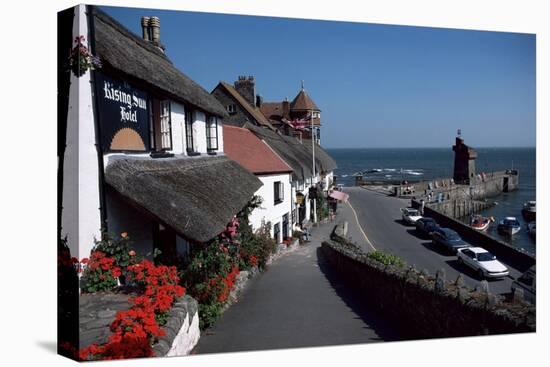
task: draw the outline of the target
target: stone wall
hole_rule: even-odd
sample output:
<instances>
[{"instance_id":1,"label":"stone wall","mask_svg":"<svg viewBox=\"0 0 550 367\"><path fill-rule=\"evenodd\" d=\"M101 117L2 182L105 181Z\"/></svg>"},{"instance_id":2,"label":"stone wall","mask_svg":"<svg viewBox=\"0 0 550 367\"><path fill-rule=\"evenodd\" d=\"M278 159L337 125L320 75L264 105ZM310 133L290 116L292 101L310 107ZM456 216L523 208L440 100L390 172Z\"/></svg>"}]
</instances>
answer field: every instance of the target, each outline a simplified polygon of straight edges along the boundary
<instances>
[{"instance_id":1,"label":"stone wall","mask_svg":"<svg viewBox=\"0 0 550 367\"><path fill-rule=\"evenodd\" d=\"M153 348L157 357L168 356L179 356L188 355L198 342L200 337L198 305L197 301L190 296L187 295L178 299L174 304L169 313L168 321L163 327L167 335L160 338Z\"/></svg>"},{"instance_id":2,"label":"stone wall","mask_svg":"<svg viewBox=\"0 0 550 367\"><path fill-rule=\"evenodd\" d=\"M129 295L121 293L95 293L80 295L79 318L80 348L86 347L93 343L98 344L106 343L108 338L111 334L110 325L114 319L117 311L126 310L132 307L128 301ZM196 300L187 295L177 299L169 313L168 321L163 327L167 335L159 338L158 342L153 345L153 349L157 357L187 355L198 342L200 336L198 310L198 304Z\"/></svg>"},{"instance_id":3,"label":"stone wall","mask_svg":"<svg viewBox=\"0 0 550 367\"><path fill-rule=\"evenodd\" d=\"M406 339L453 337L524 332L532 332L536 331L535 318L536 314L535 307L520 300L507 303L500 297L490 293L487 281L483 281L481 289L475 290L466 287L461 276L455 281L447 282L443 270L435 276L410 268L400 268L384 265L370 259L356 246L340 238L340 241L325 241L322 245L322 251L330 266L340 275L362 300L385 316L387 320L400 330L402 337Z\"/></svg>"}]
</instances>

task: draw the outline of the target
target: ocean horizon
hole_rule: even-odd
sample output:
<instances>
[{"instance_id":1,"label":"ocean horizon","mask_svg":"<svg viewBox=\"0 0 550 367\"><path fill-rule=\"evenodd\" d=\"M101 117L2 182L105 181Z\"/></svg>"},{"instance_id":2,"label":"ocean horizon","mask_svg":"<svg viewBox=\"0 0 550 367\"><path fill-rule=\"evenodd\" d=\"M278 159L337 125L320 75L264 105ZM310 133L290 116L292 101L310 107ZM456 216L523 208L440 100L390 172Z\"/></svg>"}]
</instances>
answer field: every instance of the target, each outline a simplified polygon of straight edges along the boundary
<instances>
[{"instance_id":1,"label":"ocean horizon","mask_svg":"<svg viewBox=\"0 0 550 367\"><path fill-rule=\"evenodd\" d=\"M362 173L365 179L380 180L404 180L413 181L452 177L454 166L454 153L451 147L441 148L326 148L327 152L334 158L338 166L334 173L337 181L345 186L353 186L355 182L355 175ZM494 236L507 241L512 245L533 253L537 250L535 241L529 237L526 230L527 224L521 216L521 210L525 201L536 200L536 147L475 147L478 154L476 161L476 173L499 171L509 169L515 169L519 171L519 186L518 190L491 198L497 205L482 212L487 216L493 216L497 219L509 216L515 216L522 224L522 231L510 239L502 237L495 231L496 225L489 229L489 233Z\"/></svg>"}]
</instances>

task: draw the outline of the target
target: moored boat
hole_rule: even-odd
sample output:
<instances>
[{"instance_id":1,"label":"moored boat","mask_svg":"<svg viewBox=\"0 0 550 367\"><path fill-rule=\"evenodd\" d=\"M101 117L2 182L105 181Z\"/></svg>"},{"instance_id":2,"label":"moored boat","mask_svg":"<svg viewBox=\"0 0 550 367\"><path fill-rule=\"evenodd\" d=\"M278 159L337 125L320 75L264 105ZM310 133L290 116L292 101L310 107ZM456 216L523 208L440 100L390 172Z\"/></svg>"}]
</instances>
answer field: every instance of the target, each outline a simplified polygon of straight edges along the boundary
<instances>
[{"instance_id":1,"label":"moored boat","mask_svg":"<svg viewBox=\"0 0 550 367\"><path fill-rule=\"evenodd\" d=\"M524 206L522 210L522 214L526 221L530 222L531 221L535 221L536 219L536 201L529 201L525 203L524 202Z\"/></svg>"},{"instance_id":2,"label":"moored boat","mask_svg":"<svg viewBox=\"0 0 550 367\"><path fill-rule=\"evenodd\" d=\"M492 221L494 221L495 220L491 217L492 218L486 217L481 216L483 215L473 215L470 222L470 227L478 231L486 231Z\"/></svg>"},{"instance_id":3,"label":"moored boat","mask_svg":"<svg viewBox=\"0 0 550 367\"><path fill-rule=\"evenodd\" d=\"M498 226L497 228L499 232L510 236L515 234L519 232L521 228L521 226L518 220L514 217L507 217L499 221Z\"/></svg>"}]
</instances>

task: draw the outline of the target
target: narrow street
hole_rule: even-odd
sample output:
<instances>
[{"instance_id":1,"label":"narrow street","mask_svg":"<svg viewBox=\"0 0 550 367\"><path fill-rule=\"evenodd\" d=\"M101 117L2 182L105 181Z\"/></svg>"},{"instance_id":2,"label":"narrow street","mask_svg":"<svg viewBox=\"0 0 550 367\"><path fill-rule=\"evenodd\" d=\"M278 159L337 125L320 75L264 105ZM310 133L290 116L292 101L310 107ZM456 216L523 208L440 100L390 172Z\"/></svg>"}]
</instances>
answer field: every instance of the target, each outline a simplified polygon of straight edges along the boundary
<instances>
[{"instance_id":1,"label":"narrow street","mask_svg":"<svg viewBox=\"0 0 550 367\"><path fill-rule=\"evenodd\" d=\"M292 253L287 254L273 263L267 271L252 279L238 302L227 310L212 328L202 333L200 341L193 351L198 354L289 348L367 343L397 339L396 334L385 326L378 316L362 304L355 301L347 289L327 267L324 263L320 253L320 246L323 239L327 238L337 222L350 219L350 211L344 207L335 222L321 225L312 230L312 241Z\"/></svg>"},{"instance_id":2,"label":"narrow street","mask_svg":"<svg viewBox=\"0 0 550 367\"><path fill-rule=\"evenodd\" d=\"M402 223L400 208L408 206L409 200L399 199L387 196L386 194L358 187L349 187L344 190L350 195L349 204L344 205L351 205L356 213L360 224L369 241L376 249L395 254L405 260L408 265L413 265L418 269L427 269L432 275L439 269L444 269L448 280L455 280L459 274L463 274L466 283L473 287L479 285L480 280L471 269L460 265L457 261L456 255L451 255L440 250L437 246L433 246L430 239L420 237L413 226L407 226ZM510 287L512 283L512 278L508 277L500 280L489 280L489 289L496 294L502 294L510 292ZM510 276L515 278L522 274L505 263L510 270ZM370 247L363 247L368 251Z\"/></svg>"}]
</instances>

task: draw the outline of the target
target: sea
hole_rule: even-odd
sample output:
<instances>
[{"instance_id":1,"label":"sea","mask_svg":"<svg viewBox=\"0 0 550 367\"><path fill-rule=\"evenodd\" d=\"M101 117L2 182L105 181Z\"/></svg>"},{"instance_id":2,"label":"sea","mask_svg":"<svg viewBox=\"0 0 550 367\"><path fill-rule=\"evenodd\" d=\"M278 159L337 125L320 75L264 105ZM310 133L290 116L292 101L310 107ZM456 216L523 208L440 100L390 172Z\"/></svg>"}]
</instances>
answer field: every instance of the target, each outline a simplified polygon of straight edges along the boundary
<instances>
[{"instance_id":1,"label":"sea","mask_svg":"<svg viewBox=\"0 0 550 367\"><path fill-rule=\"evenodd\" d=\"M389 180L406 180L411 181L453 177L454 153L451 148L363 148L351 149L343 148L341 149L326 149L337 163L338 167L335 171L337 182L349 186L353 186L355 181L355 175L363 171L363 179L380 181ZM482 212L486 216L493 216L497 222L492 224L488 230L489 234L505 241L514 246L534 254L536 250L536 241L528 235L527 224L522 217L521 210L525 201L536 200L536 148L476 148L478 155L476 162L476 173L515 169L519 171L519 189L509 193L504 193L488 200L494 201L496 205ZM495 228L498 220L508 216L514 216L522 223L522 230L511 238L500 235Z\"/></svg>"}]
</instances>

